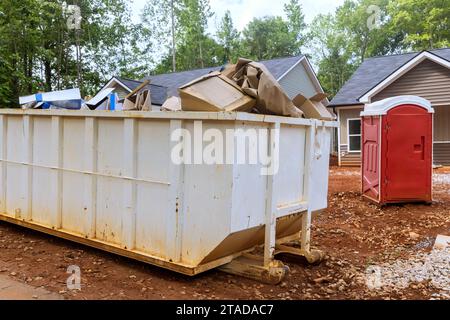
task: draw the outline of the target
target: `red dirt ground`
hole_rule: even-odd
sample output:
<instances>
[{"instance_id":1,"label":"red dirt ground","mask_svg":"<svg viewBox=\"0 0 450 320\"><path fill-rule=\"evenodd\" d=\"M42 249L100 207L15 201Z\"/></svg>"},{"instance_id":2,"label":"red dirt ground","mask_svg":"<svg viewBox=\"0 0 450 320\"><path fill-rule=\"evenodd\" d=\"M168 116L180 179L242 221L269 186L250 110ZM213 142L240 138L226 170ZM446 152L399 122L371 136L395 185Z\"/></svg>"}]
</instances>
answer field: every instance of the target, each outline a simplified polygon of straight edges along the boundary
<instances>
[{"instance_id":1,"label":"red dirt ground","mask_svg":"<svg viewBox=\"0 0 450 320\"><path fill-rule=\"evenodd\" d=\"M358 299L429 299L436 290L430 283L411 284L408 288L391 292L369 290L361 276L369 265L408 257L420 250L429 251L437 234L450 235L450 169L439 169L435 171L434 203L430 205L414 204L398 205L381 208L362 199L360 194L359 169L349 169L332 167L330 177L329 208L314 218L312 240L314 246L328 252L327 260L319 265L309 266L303 259L284 256L278 258L290 267L290 273L281 285L273 286L215 271L191 278L138 262L127 259L4 223L0 223L0 273L13 279L63 295L67 299ZM68 291L66 287L66 270L69 265L79 265L82 273L82 291Z\"/></svg>"}]
</instances>

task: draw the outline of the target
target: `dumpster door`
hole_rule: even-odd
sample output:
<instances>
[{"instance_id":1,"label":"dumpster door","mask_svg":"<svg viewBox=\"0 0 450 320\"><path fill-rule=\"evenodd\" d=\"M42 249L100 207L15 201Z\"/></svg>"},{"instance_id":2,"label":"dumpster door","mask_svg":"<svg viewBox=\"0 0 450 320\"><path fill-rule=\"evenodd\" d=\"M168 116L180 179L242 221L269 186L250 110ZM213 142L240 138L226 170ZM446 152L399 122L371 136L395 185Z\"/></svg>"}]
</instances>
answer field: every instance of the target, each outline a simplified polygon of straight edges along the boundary
<instances>
[{"instance_id":1,"label":"dumpster door","mask_svg":"<svg viewBox=\"0 0 450 320\"><path fill-rule=\"evenodd\" d=\"M423 109L415 106L410 106L406 105L395 108L388 113L386 126L387 136L386 187L386 201L406 200L423 201L431 201L432 131L432 116Z\"/></svg>"}]
</instances>

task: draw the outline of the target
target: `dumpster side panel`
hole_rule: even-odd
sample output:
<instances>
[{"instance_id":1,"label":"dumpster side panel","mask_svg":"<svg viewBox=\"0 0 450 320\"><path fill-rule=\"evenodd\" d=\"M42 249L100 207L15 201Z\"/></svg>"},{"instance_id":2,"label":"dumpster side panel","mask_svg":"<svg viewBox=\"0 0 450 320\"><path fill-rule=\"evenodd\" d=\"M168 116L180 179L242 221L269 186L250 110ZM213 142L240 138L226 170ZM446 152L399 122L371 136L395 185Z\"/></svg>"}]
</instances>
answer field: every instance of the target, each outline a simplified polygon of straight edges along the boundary
<instances>
[{"instance_id":1,"label":"dumpster side panel","mask_svg":"<svg viewBox=\"0 0 450 320\"><path fill-rule=\"evenodd\" d=\"M27 144L25 143L26 131L24 117L18 116L8 117L7 124L7 135L6 139L7 143L6 152L6 156L9 161L6 164L7 169L6 178L6 210L9 215L18 218L26 218L27 216L29 198L28 189L28 168L20 163L29 161L27 154Z\"/></svg>"},{"instance_id":2,"label":"dumpster side panel","mask_svg":"<svg viewBox=\"0 0 450 320\"><path fill-rule=\"evenodd\" d=\"M331 139L331 128L321 127L319 121L315 131L314 145L313 150L308 150L305 152L314 152L314 154L311 166L311 199L308 201L311 211L318 211L327 208L328 204L329 167Z\"/></svg>"},{"instance_id":3,"label":"dumpster side panel","mask_svg":"<svg viewBox=\"0 0 450 320\"><path fill-rule=\"evenodd\" d=\"M230 231L232 203L231 203L233 183L233 166L229 165L187 164L184 169L183 221L182 232L182 261L188 264L197 265L221 242L229 235ZM233 128L230 123L213 122L203 121L203 133L210 129L219 130L225 138L226 129ZM185 127L191 134L192 139L194 136L194 123L191 121L185 121ZM209 143L204 143L205 147Z\"/></svg>"},{"instance_id":4,"label":"dumpster side panel","mask_svg":"<svg viewBox=\"0 0 450 320\"><path fill-rule=\"evenodd\" d=\"M50 117L33 118L33 143L32 154L33 163L38 166L33 168L31 182L32 180L32 211L31 217L33 221L45 225L52 226L52 215L53 217L52 207L56 200L52 191L52 185L57 181L52 181L52 170L48 168L52 165L51 161L52 121Z\"/></svg>"},{"instance_id":5,"label":"dumpster side panel","mask_svg":"<svg viewBox=\"0 0 450 320\"><path fill-rule=\"evenodd\" d=\"M267 190L267 176L261 175L262 166L259 160L256 164L235 164L233 172L233 190L232 201L231 224L231 233L237 232L258 226L264 224L265 210L266 205L265 201L265 197ZM243 123L237 123L235 127L236 133L239 129L241 133L245 133L250 137L253 130L255 135L263 132L267 133L270 125L245 122ZM267 145L267 135L262 134L262 136L256 137L258 141L254 143ZM237 139L239 138L235 136L235 153L240 152ZM246 139L246 149L249 149L250 143L250 139ZM238 134L240 139L244 135Z\"/></svg>"},{"instance_id":6,"label":"dumpster side panel","mask_svg":"<svg viewBox=\"0 0 450 320\"><path fill-rule=\"evenodd\" d=\"M123 158L123 152L124 148L123 141L123 120L107 119L98 121L98 172L103 175L97 178L96 219L96 238L103 241L121 245L122 237L123 190L123 181L110 176L122 176L124 167Z\"/></svg>"},{"instance_id":7,"label":"dumpster side panel","mask_svg":"<svg viewBox=\"0 0 450 320\"><path fill-rule=\"evenodd\" d=\"M63 168L68 170L62 172L62 190L61 213L62 217L61 220L62 228L71 232L82 234L85 230L85 225L88 221L87 217L88 211L84 209L84 177L79 172L84 169L85 144L84 143L85 121L81 118L65 118L63 121L62 156Z\"/></svg>"},{"instance_id":8,"label":"dumpster side panel","mask_svg":"<svg viewBox=\"0 0 450 320\"><path fill-rule=\"evenodd\" d=\"M278 174L275 175L274 186L275 199L277 199L277 207L282 207L298 203L305 200L304 197L304 181L306 133L307 127L297 126L282 125L280 132L280 153L279 158L280 162Z\"/></svg>"},{"instance_id":9,"label":"dumpster side panel","mask_svg":"<svg viewBox=\"0 0 450 320\"><path fill-rule=\"evenodd\" d=\"M136 249L162 257L166 257L167 253L166 236L166 224L168 223L167 214L160 214L163 212L168 212L169 208L168 204L170 200L168 190L169 174L168 170L170 161L170 135L168 121L163 121L139 120L137 126L137 175L139 182L137 182L136 206ZM143 180L148 181L155 181L155 183L143 182ZM171 239L175 242L177 239ZM177 227L173 224L173 228Z\"/></svg>"}]
</instances>

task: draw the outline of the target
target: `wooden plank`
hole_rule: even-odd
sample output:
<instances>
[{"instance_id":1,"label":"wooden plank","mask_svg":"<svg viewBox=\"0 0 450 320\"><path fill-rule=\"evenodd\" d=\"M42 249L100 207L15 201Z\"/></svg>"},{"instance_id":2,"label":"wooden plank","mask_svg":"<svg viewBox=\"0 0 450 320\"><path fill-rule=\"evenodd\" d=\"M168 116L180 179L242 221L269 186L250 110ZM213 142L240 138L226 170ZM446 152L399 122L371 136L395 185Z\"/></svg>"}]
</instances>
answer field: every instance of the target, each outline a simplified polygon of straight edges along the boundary
<instances>
[{"instance_id":1,"label":"wooden plank","mask_svg":"<svg viewBox=\"0 0 450 320\"><path fill-rule=\"evenodd\" d=\"M137 87L124 98L127 99L131 97L137 93L142 89L149 84L150 84L150 81L149 80L145 80L144 82Z\"/></svg>"}]
</instances>

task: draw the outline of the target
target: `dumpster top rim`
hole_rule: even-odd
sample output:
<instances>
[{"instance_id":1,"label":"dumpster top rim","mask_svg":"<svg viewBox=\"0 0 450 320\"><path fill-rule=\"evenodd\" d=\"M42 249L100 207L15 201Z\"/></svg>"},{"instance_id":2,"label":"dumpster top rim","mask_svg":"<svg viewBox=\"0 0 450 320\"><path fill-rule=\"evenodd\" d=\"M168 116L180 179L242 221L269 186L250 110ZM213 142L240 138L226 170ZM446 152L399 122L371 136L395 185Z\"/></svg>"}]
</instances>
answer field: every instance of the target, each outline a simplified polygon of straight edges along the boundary
<instances>
[{"instance_id":1,"label":"dumpster top rim","mask_svg":"<svg viewBox=\"0 0 450 320\"><path fill-rule=\"evenodd\" d=\"M0 115L23 116L45 116L50 117L54 116L69 117L90 117L95 118L140 119L183 120L208 120L231 121L244 121L266 123L274 123L298 125L310 126L314 124L323 127L338 127L337 121L328 121L312 119L296 118L267 115L256 114L240 112L191 112L181 111L175 112L153 111L149 112L135 111L117 111L113 112L109 111L97 110L92 111L88 110L56 110L12 109L0 109Z\"/></svg>"}]
</instances>

